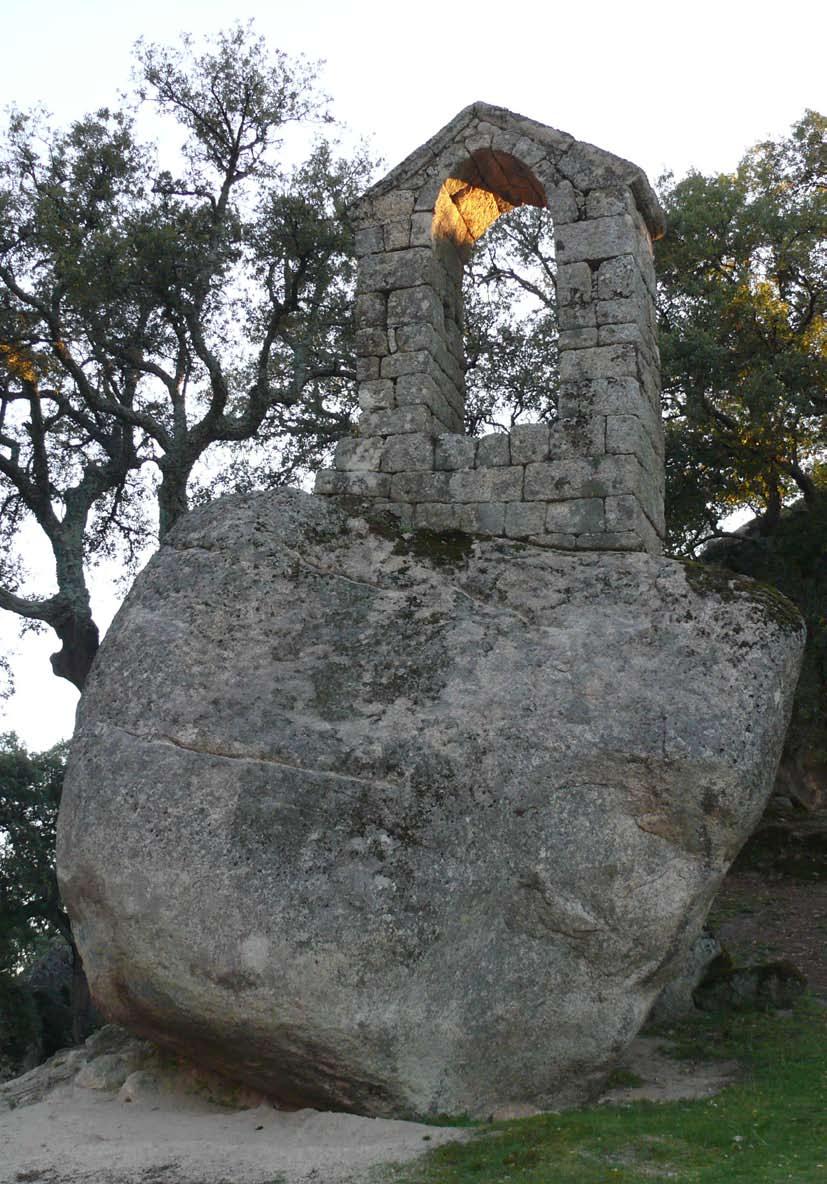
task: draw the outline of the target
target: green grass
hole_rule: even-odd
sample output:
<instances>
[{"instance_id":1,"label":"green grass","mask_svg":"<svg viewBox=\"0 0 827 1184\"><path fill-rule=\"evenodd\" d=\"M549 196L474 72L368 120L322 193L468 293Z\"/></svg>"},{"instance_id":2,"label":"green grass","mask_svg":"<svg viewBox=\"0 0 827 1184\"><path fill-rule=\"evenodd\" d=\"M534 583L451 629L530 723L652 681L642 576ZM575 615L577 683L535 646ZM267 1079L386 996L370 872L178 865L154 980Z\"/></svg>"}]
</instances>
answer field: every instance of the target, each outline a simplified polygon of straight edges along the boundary
<instances>
[{"instance_id":1,"label":"green grass","mask_svg":"<svg viewBox=\"0 0 827 1184\"><path fill-rule=\"evenodd\" d=\"M744 1067L742 1079L710 1100L664 1104L638 1103L619 1106L596 1106L517 1121L487 1124L477 1129L468 1142L438 1148L410 1167L396 1169L393 1179L400 1184L647 1184L827 1184L827 1010L807 1000L791 1015L749 1014L703 1018L672 1032L680 1055L710 1059L738 1059Z\"/></svg>"},{"instance_id":2,"label":"green grass","mask_svg":"<svg viewBox=\"0 0 827 1184\"><path fill-rule=\"evenodd\" d=\"M635 1088L645 1084L642 1078L634 1072L626 1068L621 1067L614 1070L610 1073L605 1083L605 1089L610 1090L630 1088Z\"/></svg>"}]
</instances>

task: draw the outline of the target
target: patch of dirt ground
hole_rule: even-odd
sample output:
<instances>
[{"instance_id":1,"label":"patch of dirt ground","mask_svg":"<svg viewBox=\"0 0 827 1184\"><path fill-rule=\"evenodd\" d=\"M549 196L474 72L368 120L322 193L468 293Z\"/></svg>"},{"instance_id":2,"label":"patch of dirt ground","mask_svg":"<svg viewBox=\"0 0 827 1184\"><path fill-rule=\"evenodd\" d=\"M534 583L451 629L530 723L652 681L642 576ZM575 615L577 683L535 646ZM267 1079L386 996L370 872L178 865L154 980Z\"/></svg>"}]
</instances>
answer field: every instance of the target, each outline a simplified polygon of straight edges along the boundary
<instances>
[{"instance_id":1,"label":"patch of dirt ground","mask_svg":"<svg viewBox=\"0 0 827 1184\"><path fill-rule=\"evenodd\" d=\"M707 1062L675 1059L670 1054L671 1042L655 1036L638 1036L623 1054L617 1075L621 1077L629 1074L630 1084L620 1084L608 1090L600 1099L601 1104L623 1104L636 1101L669 1102L711 1097L737 1078L740 1065L735 1061L723 1061Z\"/></svg>"},{"instance_id":2,"label":"patch of dirt ground","mask_svg":"<svg viewBox=\"0 0 827 1184\"><path fill-rule=\"evenodd\" d=\"M375 1165L408 1161L441 1143L467 1137L466 1131L307 1109L288 1113L268 1106L233 1112L193 1099L160 1096L141 1104L125 1105L115 1096L70 1085L54 1092L41 1102L0 1114L0 1183L5 1184L346 1184L357 1184Z\"/></svg>"}]
</instances>

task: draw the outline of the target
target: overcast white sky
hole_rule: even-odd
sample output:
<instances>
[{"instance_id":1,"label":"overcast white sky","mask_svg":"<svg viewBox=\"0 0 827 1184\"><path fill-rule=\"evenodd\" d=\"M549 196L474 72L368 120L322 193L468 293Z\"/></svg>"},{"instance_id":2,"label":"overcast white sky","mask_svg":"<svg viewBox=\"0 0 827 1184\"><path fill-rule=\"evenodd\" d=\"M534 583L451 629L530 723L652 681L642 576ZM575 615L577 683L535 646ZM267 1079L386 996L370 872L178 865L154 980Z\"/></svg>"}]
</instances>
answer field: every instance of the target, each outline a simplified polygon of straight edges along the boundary
<instances>
[{"instance_id":1,"label":"overcast white sky","mask_svg":"<svg viewBox=\"0 0 827 1184\"><path fill-rule=\"evenodd\" d=\"M788 0L783 5L737 0L695 0L694 4L627 0L477 3L418 0L408 5L381 0L246 0L142 0L133 4L95 0L0 0L4 43L0 106L42 103L62 122L114 101L129 79L132 45L139 36L156 42L174 42L180 33L208 34L251 16L273 47L326 60L322 80L337 113L357 134L372 137L374 149L391 167L436 131L464 106L478 99L502 105L626 157L643 167L653 181L665 170L729 171L751 143L783 133L808 108L827 111L827 5L817 0ZM52 635L18 642L15 620L0 612L0 647L12 653L19 694L0 708L0 730L14 729L35 750L71 734L76 692L49 672L48 655L56 647ZM101 613L108 615L105 590L100 588Z\"/></svg>"}]
</instances>

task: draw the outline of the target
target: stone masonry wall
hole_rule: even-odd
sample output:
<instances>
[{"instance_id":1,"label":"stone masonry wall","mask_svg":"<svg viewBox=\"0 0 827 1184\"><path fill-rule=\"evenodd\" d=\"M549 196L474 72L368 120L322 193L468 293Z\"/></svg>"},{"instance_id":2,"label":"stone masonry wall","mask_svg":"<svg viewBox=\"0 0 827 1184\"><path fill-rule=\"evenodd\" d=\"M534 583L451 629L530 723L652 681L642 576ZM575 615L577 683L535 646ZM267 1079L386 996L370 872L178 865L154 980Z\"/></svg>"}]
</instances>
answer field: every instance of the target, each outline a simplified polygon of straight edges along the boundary
<instances>
[{"instance_id":1,"label":"stone masonry wall","mask_svg":"<svg viewBox=\"0 0 827 1184\"><path fill-rule=\"evenodd\" d=\"M318 473L315 489L318 494L367 496L393 509L407 528L452 529L531 540L555 547L660 551L663 534L663 443L651 241L663 232L663 217L645 177L637 167L558 131L478 102L470 107L365 195L358 212L357 250L359 257L356 309L360 419L357 434L339 441L333 469ZM501 212L526 203L547 207L553 219L558 270L560 385L557 420L475 439L463 435L462 270L475 241Z\"/></svg>"}]
</instances>

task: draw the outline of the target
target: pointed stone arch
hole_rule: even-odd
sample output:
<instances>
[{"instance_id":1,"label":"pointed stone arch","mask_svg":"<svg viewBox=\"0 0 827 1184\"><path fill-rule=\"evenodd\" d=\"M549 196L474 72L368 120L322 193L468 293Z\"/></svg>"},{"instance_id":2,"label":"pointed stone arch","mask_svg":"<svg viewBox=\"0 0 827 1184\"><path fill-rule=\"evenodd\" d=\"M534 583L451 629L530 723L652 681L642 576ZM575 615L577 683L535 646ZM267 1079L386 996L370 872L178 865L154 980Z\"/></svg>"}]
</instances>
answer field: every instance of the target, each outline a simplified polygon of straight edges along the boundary
<instances>
[{"instance_id":1,"label":"pointed stone arch","mask_svg":"<svg viewBox=\"0 0 827 1184\"><path fill-rule=\"evenodd\" d=\"M637 166L554 129L488 104L475 102L365 194L357 209L356 247L359 258L356 304L357 373L361 414L358 435L339 442L334 470L318 474L316 492L368 495L394 506L404 524L529 538L560 547L659 550L663 531L663 450L654 305L653 241L665 231L663 214L643 172ZM558 304L561 389L556 424L518 427L509 434L476 440L463 436L464 368L462 333L462 270L474 242L501 212L523 203L546 207L552 216L558 267Z\"/></svg>"}]
</instances>

